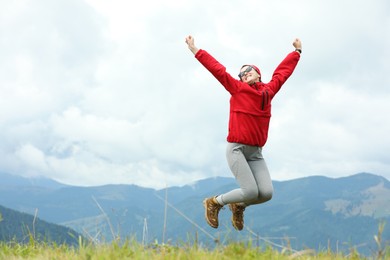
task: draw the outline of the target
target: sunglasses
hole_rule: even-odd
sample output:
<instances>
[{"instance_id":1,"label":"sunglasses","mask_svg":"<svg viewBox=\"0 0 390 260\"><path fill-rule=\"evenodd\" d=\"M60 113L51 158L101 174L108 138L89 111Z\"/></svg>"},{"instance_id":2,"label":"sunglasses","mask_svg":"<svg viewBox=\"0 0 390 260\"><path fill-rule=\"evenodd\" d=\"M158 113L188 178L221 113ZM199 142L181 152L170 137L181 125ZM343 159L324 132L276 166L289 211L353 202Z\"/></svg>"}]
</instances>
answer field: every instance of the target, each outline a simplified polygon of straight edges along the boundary
<instances>
[{"instance_id":1,"label":"sunglasses","mask_svg":"<svg viewBox=\"0 0 390 260\"><path fill-rule=\"evenodd\" d=\"M251 71L253 68L252 66L248 66L245 70L239 73L238 76L240 79L247 73Z\"/></svg>"}]
</instances>

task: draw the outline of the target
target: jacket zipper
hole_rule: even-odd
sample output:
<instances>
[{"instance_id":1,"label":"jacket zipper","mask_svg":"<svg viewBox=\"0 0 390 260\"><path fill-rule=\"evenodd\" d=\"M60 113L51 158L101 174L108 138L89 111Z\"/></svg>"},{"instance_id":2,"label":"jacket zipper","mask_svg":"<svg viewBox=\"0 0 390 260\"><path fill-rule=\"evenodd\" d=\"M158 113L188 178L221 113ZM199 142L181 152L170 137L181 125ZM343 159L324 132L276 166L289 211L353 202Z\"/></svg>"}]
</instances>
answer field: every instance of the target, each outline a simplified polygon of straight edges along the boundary
<instances>
[{"instance_id":1,"label":"jacket zipper","mask_svg":"<svg viewBox=\"0 0 390 260\"><path fill-rule=\"evenodd\" d=\"M265 105L268 104L269 100L269 95L268 90L263 91L261 92L262 94L262 99L261 110L263 110L264 112ZM255 89L259 92L260 91L257 86L258 85L255 85Z\"/></svg>"},{"instance_id":2,"label":"jacket zipper","mask_svg":"<svg viewBox=\"0 0 390 260\"><path fill-rule=\"evenodd\" d=\"M261 110L264 110L265 102L265 95L263 90L262 95L262 103Z\"/></svg>"},{"instance_id":3,"label":"jacket zipper","mask_svg":"<svg viewBox=\"0 0 390 260\"><path fill-rule=\"evenodd\" d=\"M262 92L262 101L261 110L263 110L264 112L265 105L268 104L269 100L269 95L267 90L266 90Z\"/></svg>"}]
</instances>

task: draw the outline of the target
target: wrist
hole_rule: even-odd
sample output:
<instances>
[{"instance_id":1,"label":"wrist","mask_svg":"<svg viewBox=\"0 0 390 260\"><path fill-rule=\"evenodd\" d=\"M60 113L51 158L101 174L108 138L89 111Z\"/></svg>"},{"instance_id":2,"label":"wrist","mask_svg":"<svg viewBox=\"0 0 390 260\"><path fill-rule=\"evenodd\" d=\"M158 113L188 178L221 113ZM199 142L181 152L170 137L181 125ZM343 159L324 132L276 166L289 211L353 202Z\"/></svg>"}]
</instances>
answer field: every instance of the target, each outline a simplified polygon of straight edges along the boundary
<instances>
[{"instance_id":1,"label":"wrist","mask_svg":"<svg viewBox=\"0 0 390 260\"><path fill-rule=\"evenodd\" d=\"M295 51L301 54L302 53L302 49L300 48L296 48Z\"/></svg>"},{"instance_id":2,"label":"wrist","mask_svg":"<svg viewBox=\"0 0 390 260\"><path fill-rule=\"evenodd\" d=\"M189 47L190 51L195 55L198 51L200 49L196 48L198 47L193 46Z\"/></svg>"}]
</instances>

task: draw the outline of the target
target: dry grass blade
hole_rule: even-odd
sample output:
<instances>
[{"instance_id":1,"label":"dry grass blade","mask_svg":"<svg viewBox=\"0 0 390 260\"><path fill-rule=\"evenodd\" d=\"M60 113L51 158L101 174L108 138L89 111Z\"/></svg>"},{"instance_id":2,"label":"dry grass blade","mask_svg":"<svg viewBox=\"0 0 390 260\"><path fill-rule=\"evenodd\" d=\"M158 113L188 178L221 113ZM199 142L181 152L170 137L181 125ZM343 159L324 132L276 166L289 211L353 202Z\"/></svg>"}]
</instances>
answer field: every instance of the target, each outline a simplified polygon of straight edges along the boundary
<instances>
[{"instance_id":1,"label":"dry grass blade","mask_svg":"<svg viewBox=\"0 0 390 260\"><path fill-rule=\"evenodd\" d=\"M298 251L289 256L289 259L296 259L294 258L300 257L304 255L310 255L308 254L314 255L316 254L315 250L311 249L307 249L299 251Z\"/></svg>"}]
</instances>

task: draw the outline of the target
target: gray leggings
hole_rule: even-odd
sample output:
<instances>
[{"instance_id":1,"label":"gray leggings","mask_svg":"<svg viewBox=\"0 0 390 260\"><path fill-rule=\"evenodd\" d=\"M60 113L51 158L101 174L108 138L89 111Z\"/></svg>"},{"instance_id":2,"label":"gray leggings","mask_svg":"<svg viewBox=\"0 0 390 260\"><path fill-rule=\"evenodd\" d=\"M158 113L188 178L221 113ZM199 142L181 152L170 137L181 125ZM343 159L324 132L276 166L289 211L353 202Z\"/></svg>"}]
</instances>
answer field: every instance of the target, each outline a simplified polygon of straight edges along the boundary
<instances>
[{"instance_id":1,"label":"gray leggings","mask_svg":"<svg viewBox=\"0 0 390 260\"><path fill-rule=\"evenodd\" d=\"M262 154L262 147L252 146L236 143L228 143L226 154L229 166L240 188L232 190L217 197L218 202L222 205L233 203L241 203L246 206L263 203L271 199L273 192L273 186L268 169Z\"/></svg>"}]
</instances>

